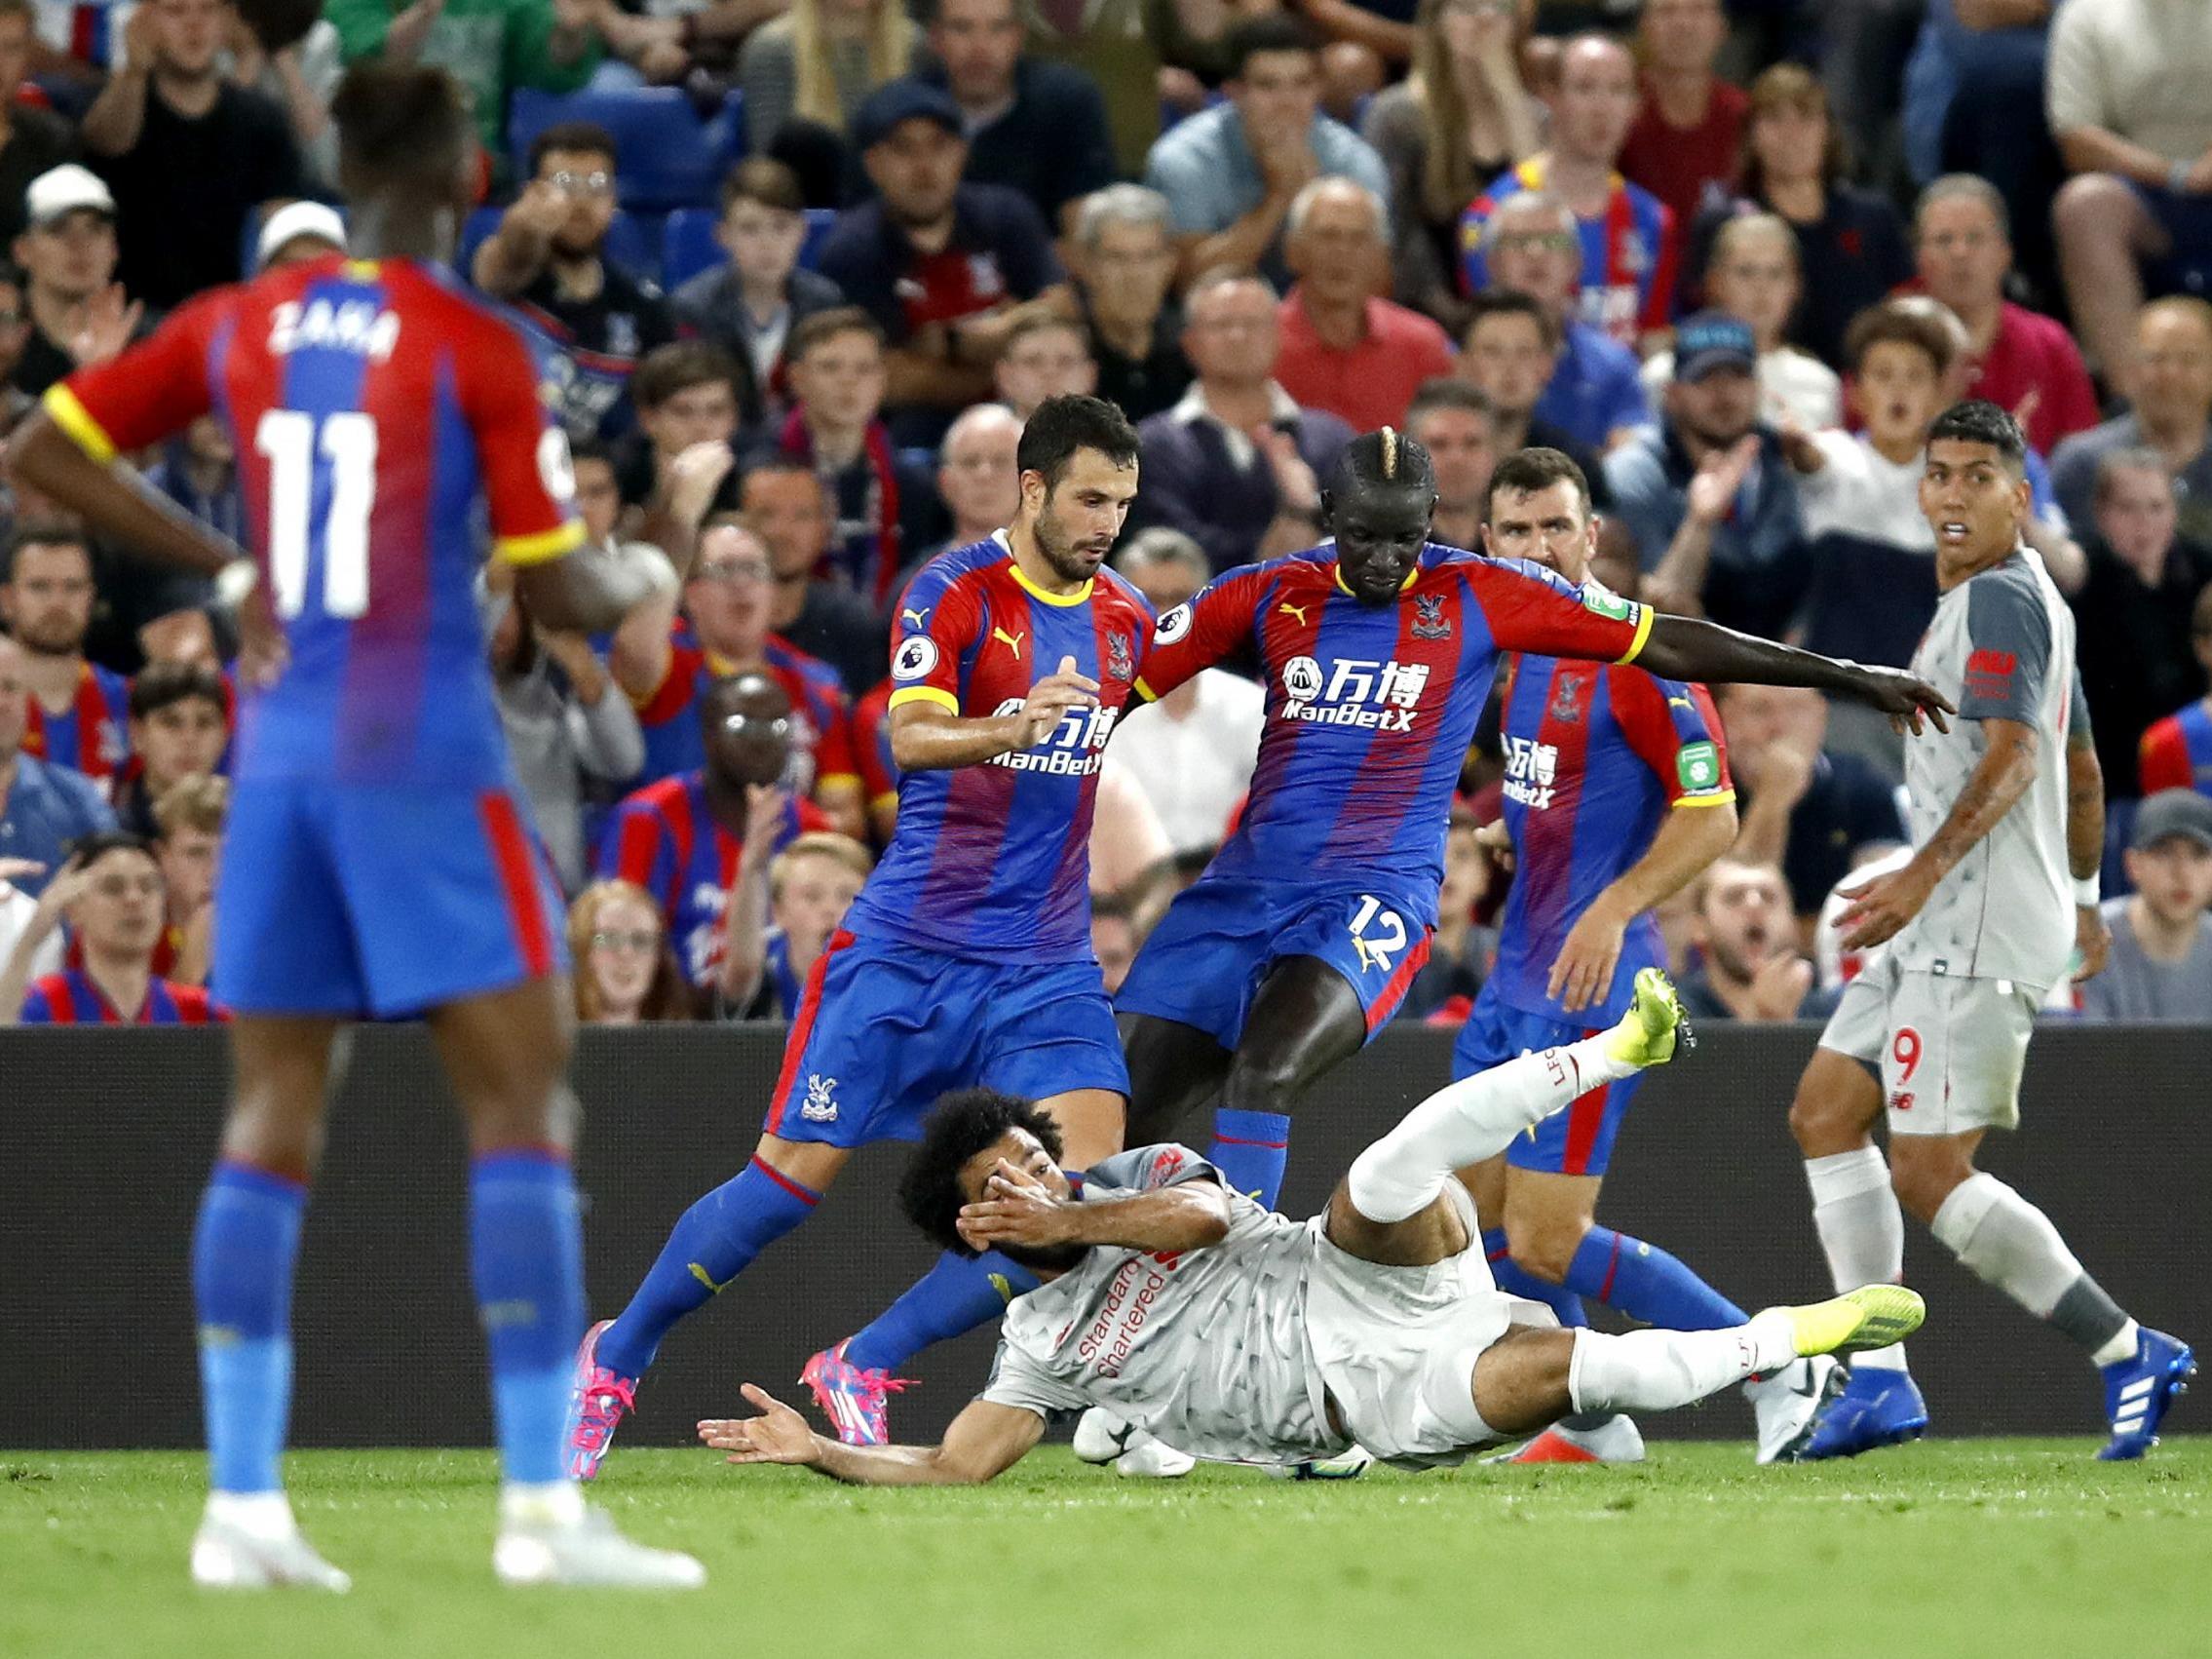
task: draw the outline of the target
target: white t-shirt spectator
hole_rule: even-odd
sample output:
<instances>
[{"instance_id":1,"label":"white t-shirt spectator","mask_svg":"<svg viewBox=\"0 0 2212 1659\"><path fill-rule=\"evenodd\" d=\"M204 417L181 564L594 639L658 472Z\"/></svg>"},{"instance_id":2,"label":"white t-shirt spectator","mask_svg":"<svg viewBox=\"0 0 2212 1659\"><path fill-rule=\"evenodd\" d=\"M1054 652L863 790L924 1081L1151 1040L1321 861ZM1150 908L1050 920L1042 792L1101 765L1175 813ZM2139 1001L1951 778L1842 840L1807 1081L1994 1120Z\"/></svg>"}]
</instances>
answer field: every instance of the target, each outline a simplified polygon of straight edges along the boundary
<instances>
[{"instance_id":1,"label":"white t-shirt spectator","mask_svg":"<svg viewBox=\"0 0 2212 1659\"><path fill-rule=\"evenodd\" d=\"M1249 786L1264 719L1265 691L1252 681L1219 670L1207 670L1194 679L1195 705L1181 718L1161 703L1131 711L1118 723L1113 754L1132 774L1157 812L1177 858L1202 854L1222 843L1229 816Z\"/></svg>"},{"instance_id":2,"label":"white t-shirt spectator","mask_svg":"<svg viewBox=\"0 0 2212 1659\"><path fill-rule=\"evenodd\" d=\"M2203 92L2212 75L2212 9L2199 0L2068 0L2051 23L2045 83L2048 123L2055 134L2084 127L2099 127L2176 162L2193 162L2212 146L2212 102Z\"/></svg>"},{"instance_id":3,"label":"white t-shirt spectator","mask_svg":"<svg viewBox=\"0 0 2212 1659\"><path fill-rule=\"evenodd\" d=\"M28 927L36 908L36 900L4 879L0 879L0 965L4 965L21 935ZM33 982L47 975L62 971L64 955L63 930L57 929L38 948L32 958L29 980Z\"/></svg>"}]
</instances>

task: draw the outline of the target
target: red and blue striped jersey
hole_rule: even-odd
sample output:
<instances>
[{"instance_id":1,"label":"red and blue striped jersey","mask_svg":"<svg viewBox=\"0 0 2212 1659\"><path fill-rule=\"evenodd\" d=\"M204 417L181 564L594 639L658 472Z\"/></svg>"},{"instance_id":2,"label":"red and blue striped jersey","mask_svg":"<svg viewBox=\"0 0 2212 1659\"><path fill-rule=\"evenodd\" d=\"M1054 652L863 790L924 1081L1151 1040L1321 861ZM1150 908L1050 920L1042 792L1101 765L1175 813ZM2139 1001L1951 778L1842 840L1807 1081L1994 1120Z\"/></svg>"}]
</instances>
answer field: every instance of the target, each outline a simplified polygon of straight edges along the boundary
<instances>
[{"instance_id":1,"label":"red and blue striped jersey","mask_svg":"<svg viewBox=\"0 0 2212 1659\"><path fill-rule=\"evenodd\" d=\"M792 707L792 771L785 782L802 794L812 794L825 785L859 785L846 700L839 675L827 664L771 635L765 642L763 671L782 688ZM713 682L737 671L702 646L684 624L677 623L668 668L658 689L636 708L647 755L640 779L648 783L695 770L705 765L705 742L699 719L699 705Z\"/></svg>"},{"instance_id":2,"label":"red and blue striped jersey","mask_svg":"<svg viewBox=\"0 0 2212 1659\"><path fill-rule=\"evenodd\" d=\"M1540 567L1429 544L1395 604L1363 605L1342 585L1331 545L1230 571L1161 620L1137 688L1148 700L1164 694L1201 670L1256 648L1266 699L1266 719L1245 810L1210 870L1387 895L1407 914L1432 926L1451 800L1502 651L1542 650L1623 662L1640 650L1652 621L1646 608L1593 586L1579 590Z\"/></svg>"},{"instance_id":3,"label":"red and blue striped jersey","mask_svg":"<svg viewBox=\"0 0 2212 1659\"><path fill-rule=\"evenodd\" d=\"M708 984L719 971L725 952L723 919L743 845L742 837L722 826L707 805L704 773L696 771L645 786L620 803L601 845L597 874L629 881L650 893L660 907L670 942L688 979L695 984ZM779 851L801 833L832 828L826 818L810 802L794 794L787 805L774 846Z\"/></svg>"},{"instance_id":4,"label":"red and blue striped jersey","mask_svg":"<svg viewBox=\"0 0 2212 1659\"><path fill-rule=\"evenodd\" d=\"M112 792L112 780L125 769L129 759L129 679L109 670L88 662L81 665L79 679L67 714L50 714L35 696L28 699L26 723L20 751L85 774Z\"/></svg>"},{"instance_id":5,"label":"red and blue striped jersey","mask_svg":"<svg viewBox=\"0 0 2212 1659\"><path fill-rule=\"evenodd\" d=\"M249 546L288 641L291 661L276 684L244 695L237 740L237 776L470 788L506 787L513 779L476 598L486 507L494 555L518 564L557 558L580 544L565 440L548 425L532 353L518 328L437 269L402 259L352 262L333 255L213 291L180 308L147 340L53 387L45 401L55 419L98 460L144 447L213 410L236 442Z\"/></svg>"},{"instance_id":6,"label":"red and blue striped jersey","mask_svg":"<svg viewBox=\"0 0 2212 1659\"><path fill-rule=\"evenodd\" d=\"M2212 705L2201 699L2148 727L2139 745L2139 784L2145 797L2166 788L2185 788L2212 796Z\"/></svg>"},{"instance_id":7,"label":"red and blue striped jersey","mask_svg":"<svg viewBox=\"0 0 2212 1659\"><path fill-rule=\"evenodd\" d=\"M1677 230L1670 211L1652 194L1615 174L1604 212L1595 218L1577 218L1583 257L1577 315L1583 322L1632 348L1641 333L1667 328L1670 319L1678 265ZM1462 277L1468 293L1480 293L1491 284L1481 244L1489 218L1511 195L1546 188L1546 169L1534 157L1499 177L1464 211L1461 223Z\"/></svg>"},{"instance_id":8,"label":"red and blue striped jersey","mask_svg":"<svg viewBox=\"0 0 2212 1659\"><path fill-rule=\"evenodd\" d=\"M1658 925L1647 911L1628 926L1608 1000L1571 1015L1547 991L1548 975L1568 933L1601 892L1647 853L1667 809L1722 805L1735 799L1717 713L1704 686L1659 678L1640 670L1531 655L1506 658L1498 676L1501 736L1506 758L1503 813L1515 852L1515 868L1488 990L1515 1009L1602 1027L1625 1015L1637 970L1666 962Z\"/></svg>"},{"instance_id":9,"label":"red and blue striped jersey","mask_svg":"<svg viewBox=\"0 0 2212 1659\"><path fill-rule=\"evenodd\" d=\"M77 967L34 981L26 995L19 1018L22 1024L126 1024L152 1025L228 1023L229 1013L212 1004L205 990L156 977L149 982L146 998L134 1018L126 1019L86 973Z\"/></svg>"},{"instance_id":10,"label":"red and blue striped jersey","mask_svg":"<svg viewBox=\"0 0 2212 1659\"><path fill-rule=\"evenodd\" d=\"M871 811L887 799L896 801L900 775L892 748L889 716L891 697L896 687L888 676L864 695L855 707L852 725L855 758L860 773L866 805Z\"/></svg>"},{"instance_id":11,"label":"red and blue striped jersey","mask_svg":"<svg viewBox=\"0 0 2212 1659\"><path fill-rule=\"evenodd\" d=\"M1014 712L1034 685L1069 658L1100 686L1096 708L1068 712L1053 734L1034 748L973 766L905 773L898 781L898 817L891 845L843 924L854 935L886 935L963 958L1046 963L1090 961L1088 842L1102 751L1132 688L1153 619L1149 603L1108 568L1073 596L1048 594L1022 575L1003 533L940 556L924 566L902 594L895 628L890 711L918 700L934 702L964 717L985 718Z\"/></svg>"}]
</instances>

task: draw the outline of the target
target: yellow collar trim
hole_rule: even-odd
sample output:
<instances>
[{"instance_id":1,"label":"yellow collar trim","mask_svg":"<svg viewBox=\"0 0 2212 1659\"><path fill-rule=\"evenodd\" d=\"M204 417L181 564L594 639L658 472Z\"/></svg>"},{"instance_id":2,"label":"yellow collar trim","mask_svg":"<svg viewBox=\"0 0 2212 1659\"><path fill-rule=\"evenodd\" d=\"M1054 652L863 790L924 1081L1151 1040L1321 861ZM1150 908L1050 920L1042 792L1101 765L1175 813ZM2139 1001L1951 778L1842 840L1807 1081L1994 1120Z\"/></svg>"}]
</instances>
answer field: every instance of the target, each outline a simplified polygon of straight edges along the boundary
<instances>
[{"instance_id":1,"label":"yellow collar trim","mask_svg":"<svg viewBox=\"0 0 2212 1659\"><path fill-rule=\"evenodd\" d=\"M1045 590L1028 577L1011 556L1010 551L1010 569L1014 582L1033 598L1049 605L1066 608L1080 606L1089 599L1095 586L1095 578L1086 580L1080 589L1071 594L1061 595Z\"/></svg>"},{"instance_id":2,"label":"yellow collar trim","mask_svg":"<svg viewBox=\"0 0 2212 1659\"><path fill-rule=\"evenodd\" d=\"M1351 597L1357 597L1345 581L1339 564L1332 565L1332 575L1335 586L1342 592ZM1399 592L1403 593L1411 588L1423 572L1418 559L1399 586Z\"/></svg>"}]
</instances>

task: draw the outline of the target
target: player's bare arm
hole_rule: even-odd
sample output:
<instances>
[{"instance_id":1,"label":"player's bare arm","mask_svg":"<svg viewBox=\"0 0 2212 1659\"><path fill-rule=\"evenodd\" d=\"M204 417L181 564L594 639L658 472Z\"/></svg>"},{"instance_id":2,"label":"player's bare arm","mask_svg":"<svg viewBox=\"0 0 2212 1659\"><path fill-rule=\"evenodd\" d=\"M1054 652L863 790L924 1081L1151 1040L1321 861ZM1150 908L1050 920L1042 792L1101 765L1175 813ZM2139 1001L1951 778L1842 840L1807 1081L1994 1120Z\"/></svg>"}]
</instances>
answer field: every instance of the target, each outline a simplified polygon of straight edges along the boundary
<instances>
[{"instance_id":1,"label":"player's bare arm","mask_svg":"<svg viewBox=\"0 0 2212 1659\"><path fill-rule=\"evenodd\" d=\"M984 763L1003 754L1027 750L1048 739L1068 711L1095 707L1099 682L1080 673L1074 657L1063 657L1056 672L1034 682L1020 708L1011 714L976 717L960 716L933 701L918 699L896 708L890 715L894 758L902 771L941 770Z\"/></svg>"},{"instance_id":2,"label":"player's bare arm","mask_svg":"<svg viewBox=\"0 0 2212 1659\"><path fill-rule=\"evenodd\" d=\"M1849 696L1888 715L1893 724L1919 734L1925 717L1942 731L1950 730L1946 717L1956 709L1941 693L1907 672L1830 658L1685 616L1657 615L1643 648L1634 656L1634 665L1663 678L1805 686Z\"/></svg>"},{"instance_id":3,"label":"player's bare arm","mask_svg":"<svg viewBox=\"0 0 2212 1659\"><path fill-rule=\"evenodd\" d=\"M741 1392L762 1414L746 1419L700 1421L697 1434L705 1445L727 1452L732 1464L776 1463L806 1466L844 1484L871 1485L978 1485L988 1482L1022 1458L1041 1440L1046 1422L1033 1411L979 1400L972 1403L953 1420L939 1446L852 1447L813 1432L800 1412L780 1402L755 1385L745 1383Z\"/></svg>"},{"instance_id":4,"label":"player's bare arm","mask_svg":"<svg viewBox=\"0 0 2212 1659\"><path fill-rule=\"evenodd\" d=\"M2084 704L2079 717L2070 721L2067 739L2068 795L2067 842L2070 873L2080 887L2077 904L2077 947L2080 960L2073 978L2079 983L2095 977L2107 966L2113 940L2093 888L2101 867L2105 833L2105 801L2102 772Z\"/></svg>"},{"instance_id":5,"label":"player's bare arm","mask_svg":"<svg viewBox=\"0 0 2212 1659\"><path fill-rule=\"evenodd\" d=\"M1851 894L1854 902L1840 917L1845 949L1861 948L1888 941L1918 914L1940 880L2000 823L2031 787L2036 777L2038 739L2034 726L1993 716L1982 721L1987 748L1942 825L1906 866L1871 881Z\"/></svg>"},{"instance_id":6,"label":"player's bare arm","mask_svg":"<svg viewBox=\"0 0 2212 1659\"><path fill-rule=\"evenodd\" d=\"M1059 1197L1030 1173L1001 1158L985 1182L982 1198L962 1208L957 1225L963 1239L978 1251L1004 1247L1094 1246L1158 1253L1178 1253L1218 1244L1231 1228L1230 1197L1218 1181L1195 1180L1128 1197L1088 1202Z\"/></svg>"},{"instance_id":7,"label":"player's bare arm","mask_svg":"<svg viewBox=\"0 0 2212 1659\"><path fill-rule=\"evenodd\" d=\"M1734 844L1738 818L1732 802L1713 804L1702 800L1677 806L1665 815L1646 854L1598 894L1570 930L1550 970L1547 989L1570 1013L1602 1003L1609 997L1628 922L1679 892Z\"/></svg>"}]
</instances>

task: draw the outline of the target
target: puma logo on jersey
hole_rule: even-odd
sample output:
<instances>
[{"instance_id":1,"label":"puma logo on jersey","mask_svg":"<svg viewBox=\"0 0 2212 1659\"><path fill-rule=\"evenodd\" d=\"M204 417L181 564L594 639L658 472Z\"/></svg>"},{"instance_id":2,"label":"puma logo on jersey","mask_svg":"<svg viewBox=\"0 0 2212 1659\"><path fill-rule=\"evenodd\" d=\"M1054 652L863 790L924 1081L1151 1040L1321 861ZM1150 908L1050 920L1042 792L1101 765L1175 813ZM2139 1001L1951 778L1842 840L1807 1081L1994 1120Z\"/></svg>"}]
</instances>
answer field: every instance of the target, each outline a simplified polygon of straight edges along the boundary
<instances>
[{"instance_id":1,"label":"puma logo on jersey","mask_svg":"<svg viewBox=\"0 0 2212 1659\"><path fill-rule=\"evenodd\" d=\"M1282 601L1278 608L1281 612L1293 615L1301 626L1305 626L1307 622L1307 607L1295 605Z\"/></svg>"},{"instance_id":2,"label":"puma logo on jersey","mask_svg":"<svg viewBox=\"0 0 2212 1659\"><path fill-rule=\"evenodd\" d=\"M993 638L1007 645L1017 660L1021 654L1021 643L1027 632L1010 634L1001 628L993 627Z\"/></svg>"},{"instance_id":3,"label":"puma logo on jersey","mask_svg":"<svg viewBox=\"0 0 2212 1659\"><path fill-rule=\"evenodd\" d=\"M901 619L917 629L925 628L928 611L905 608L901 612Z\"/></svg>"}]
</instances>

